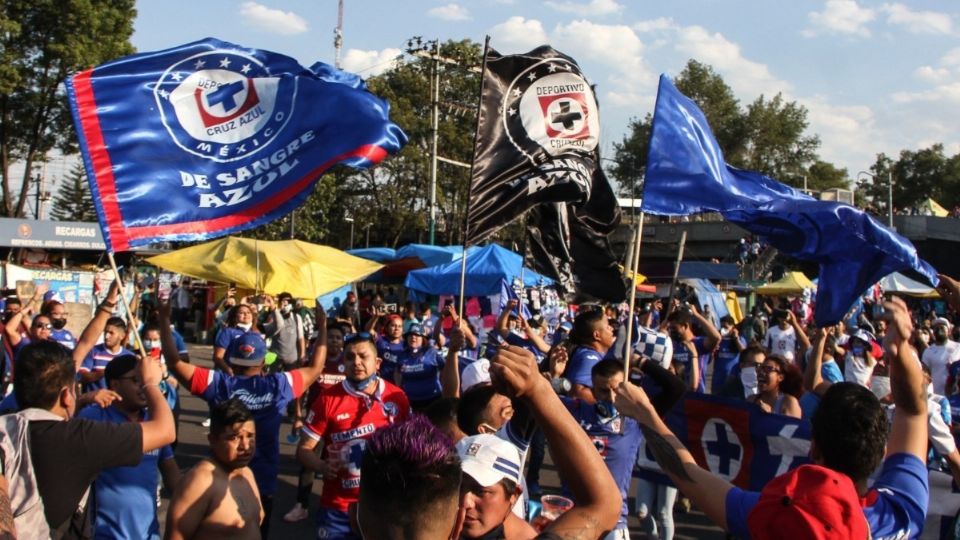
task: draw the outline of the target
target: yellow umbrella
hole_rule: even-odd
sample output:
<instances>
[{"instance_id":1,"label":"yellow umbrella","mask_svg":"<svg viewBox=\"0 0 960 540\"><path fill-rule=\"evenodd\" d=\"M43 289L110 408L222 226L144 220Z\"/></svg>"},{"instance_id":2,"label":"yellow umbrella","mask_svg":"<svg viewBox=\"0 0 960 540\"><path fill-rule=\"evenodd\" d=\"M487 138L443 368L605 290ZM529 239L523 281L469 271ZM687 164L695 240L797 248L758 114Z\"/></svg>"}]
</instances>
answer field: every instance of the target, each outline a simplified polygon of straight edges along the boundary
<instances>
[{"instance_id":1,"label":"yellow umbrella","mask_svg":"<svg viewBox=\"0 0 960 540\"><path fill-rule=\"evenodd\" d=\"M147 262L170 271L218 283L234 283L241 289L258 290L273 295L289 291L294 297L310 300L352 282L360 280L382 268L381 264L353 256L335 248L294 240L268 241L234 237L227 237L149 258Z\"/></svg>"}]
</instances>

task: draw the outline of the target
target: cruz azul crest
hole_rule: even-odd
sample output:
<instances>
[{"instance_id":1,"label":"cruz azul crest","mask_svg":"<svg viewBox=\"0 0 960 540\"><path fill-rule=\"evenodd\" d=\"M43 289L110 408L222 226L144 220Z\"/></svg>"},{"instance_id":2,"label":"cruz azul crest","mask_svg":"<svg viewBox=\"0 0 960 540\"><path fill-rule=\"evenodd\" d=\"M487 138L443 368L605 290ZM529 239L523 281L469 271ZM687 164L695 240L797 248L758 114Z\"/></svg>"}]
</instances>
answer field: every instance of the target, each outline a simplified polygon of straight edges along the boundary
<instances>
[{"instance_id":1,"label":"cruz azul crest","mask_svg":"<svg viewBox=\"0 0 960 540\"><path fill-rule=\"evenodd\" d=\"M515 77L503 97L501 115L505 130L514 146L530 160L536 164L569 152L590 155L597 146L599 138L599 116L597 104L592 88L575 63L564 57L552 57L533 64Z\"/></svg>"},{"instance_id":2,"label":"cruz azul crest","mask_svg":"<svg viewBox=\"0 0 960 540\"><path fill-rule=\"evenodd\" d=\"M237 51L215 50L191 56L173 65L162 74L154 90L164 126L177 145L187 152L219 162L235 161L251 155L266 146L280 134L292 115L297 83L296 77L271 77L265 66L255 58Z\"/></svg>"}]
</instances>

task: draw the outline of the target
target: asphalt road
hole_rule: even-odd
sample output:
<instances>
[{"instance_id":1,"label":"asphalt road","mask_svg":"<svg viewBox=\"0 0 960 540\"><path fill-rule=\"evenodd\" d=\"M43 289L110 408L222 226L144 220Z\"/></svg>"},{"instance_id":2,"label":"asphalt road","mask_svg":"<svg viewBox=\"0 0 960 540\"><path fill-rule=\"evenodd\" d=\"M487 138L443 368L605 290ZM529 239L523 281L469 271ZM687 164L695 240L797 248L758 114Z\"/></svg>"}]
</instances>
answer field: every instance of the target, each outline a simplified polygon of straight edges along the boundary
<instances>
[{"instance_id":1,"label":"asphalt road","mask_svg":"<svg viewBox=\"0 0 960 540\"><path fill-rule=\"evenodd\" d=\"M311 539L317 537L313 516L306 520L293 524L284 522L282 517L295 503L297 480L299 469L295 456L295 446L287 444L285 439L291 425L286 421L281 432L281 455L278 491L275 497L273 517L269 539L286 540L297 538ZM205 429L200 424L207 416L207 407L205 402L191 395L185 389L181 394L181 414L179 420L179 440L175 455L179 465L184 472L208 454ZM684 539L724 540L725 536L720 529L710 524L702 513L694 511L685 513L675 511L675 539ZM541 476L541 485L546 493L559 491L559 479L548 455ZM202 366L211 367L212 346L189 345L192 363ZM638 519L630 517L630 532L633 539L648 538L640 531ZM311 509L316 510L323 482L318 479L314 485ZM165 493L160 510L160 527L164 527L168 497ZM633 507L635 481L630 493L629 508Z\"/></svg>"}]
</instances>

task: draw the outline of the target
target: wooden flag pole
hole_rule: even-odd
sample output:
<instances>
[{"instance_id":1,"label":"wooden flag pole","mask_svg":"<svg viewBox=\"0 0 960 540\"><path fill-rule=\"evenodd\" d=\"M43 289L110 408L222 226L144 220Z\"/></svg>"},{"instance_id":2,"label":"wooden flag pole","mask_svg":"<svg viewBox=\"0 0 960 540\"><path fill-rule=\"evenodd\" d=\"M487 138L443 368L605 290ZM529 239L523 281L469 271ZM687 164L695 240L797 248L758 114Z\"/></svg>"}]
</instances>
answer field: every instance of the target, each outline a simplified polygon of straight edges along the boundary
<instances>
[{"instance_id":1,"label":"wooden flag pole","mask_svg":"<svg viewBox=\"0 0 960 540\"><path fill-rule=\"evenodd\" d=\"M640 245L642 240L644 212L640 211L639 220L636 226L635 236L631 258L631 265L628 290L629 290L629 309L627 323L627 329L624 356L624 371L625 377L629 378L630 368L630 363L633 351L632 343L633 335L633 326L636 296L636 282L639 266Z\"/></svg>"},{"instance_id":2,"label":"wooden flag pole","mask_svg":"<svg viewBox=\"0 0 960 540\"><path fill-rule=\"evenodd\" d=\"M476 147L481 121L482 111L478 111L474 137L474 154L471 160L470 171L470 185L468 189L468 195L465 207L464 232L463 239L463 251L461 263L461 271L459 293L460 291L458 306L458 316L463 320L465 296L465 285L466 275L467 253L469 245L469 217L470 205L476 154ZM489 49L490 37L488 34L485 39L482 61L481 74L481 82L478 97L478 102L482 102L487 64L487 58Z\"/></svg>"},{"instance_id":3,"label":"wooden flag pole","mask_svg":"<svg viewBox=\"0 0 960 540\"><path fill-rule=\"evenodd\" d=\"M673 299L678 278L680 266L683 259L683 257L687 235L685 228L682 232L679 247L678 253L675 264L674 273L672 278L668 300L667 316L663 319L666 320L673 311Z\"/></svg>"},{"instance_id":4,"label":"wooden flag pole","mask_svg":"<svg viewBox=\"0 0 960 540\"><path fill-rule=\"evenodd\" d=\"M129 327L128 336L131 332L134 336L135 347L144 360L148 357L136 326L136 319L125 296L125 286L120 276L116 262L112 251L108 251L107 254L110 265L115 275L119 290L120 295L120 299L126 311Z\"/></svg>"}]
</instances>

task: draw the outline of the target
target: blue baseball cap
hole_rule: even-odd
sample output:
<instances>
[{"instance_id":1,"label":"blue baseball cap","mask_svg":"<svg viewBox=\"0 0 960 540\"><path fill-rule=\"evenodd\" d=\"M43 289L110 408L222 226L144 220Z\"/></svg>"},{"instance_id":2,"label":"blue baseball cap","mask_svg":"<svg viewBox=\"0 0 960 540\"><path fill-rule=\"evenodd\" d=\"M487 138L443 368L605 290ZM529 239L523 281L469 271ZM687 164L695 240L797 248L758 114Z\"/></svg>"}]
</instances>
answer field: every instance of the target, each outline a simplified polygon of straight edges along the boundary
<instances>
[{"instance_id":1,"label":"blue baseball cap","mask_svg":"<svg viewBox=\"0 0 960 540\"><path fill-rule=\"evenodd\" d=\"M254 367L263 363L267 353L267 349L265 341L259 334L252 332L246 332L232 341L229 348L227 358L230 363L239 366L250 367Z\"/></svg>"},{"instance_id":2,"label":"blue baseball cap","mask_svg":"<svg viewBox=\"0 0 960 540\"><path fill-rule=\"evenodd\" d=\"M423 330L422 324L415 323L410 325L409 329L405 332L404 336L413 335L417 335L423 337L427 336L426 335Z\"/></svg>"}]
</instances>

